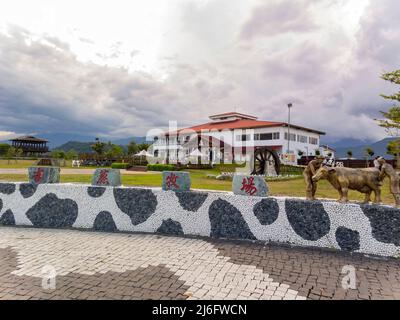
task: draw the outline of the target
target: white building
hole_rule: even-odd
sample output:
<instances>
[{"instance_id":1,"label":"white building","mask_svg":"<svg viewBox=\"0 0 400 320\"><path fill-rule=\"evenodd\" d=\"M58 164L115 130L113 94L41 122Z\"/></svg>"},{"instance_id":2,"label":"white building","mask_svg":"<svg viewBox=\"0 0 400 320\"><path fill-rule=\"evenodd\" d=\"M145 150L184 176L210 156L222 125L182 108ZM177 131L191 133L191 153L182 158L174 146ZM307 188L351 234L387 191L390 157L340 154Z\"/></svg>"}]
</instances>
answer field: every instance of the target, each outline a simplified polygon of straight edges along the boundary
<instances>
[{"instance_id":1,"label":"white building","mask_svg":"<svg viewBox=\"0 0 400 320\"><path fill-rule=\"evenodd\" d=\"M326 145L321 145L320 148L320 154L325 157L329 158L331 157L335 158L335 156L336 150Z\"/></svg>"},{"instance_id":2,"label":"white building","mask_svg":"<svg viewBox=\"0 0 400 320\"><path fill-rule=\"evenodd\" d=\"M259 147L267 147L277 152L281 160L286 163L296 163L297 155L300 150L311 156L319 149L320 137L324 132L295 125L282 122L261 121L256 117L235 112L226 113L210 116L211 122L171 132L155 137L152 147L154 156L162 162L174 163L179 162L184 163L201 161L201 163L218 163L222 162L227 163L245 161L254 150ZM290 134L290 141L287 140Z\"/></svg>"}]
</instances>

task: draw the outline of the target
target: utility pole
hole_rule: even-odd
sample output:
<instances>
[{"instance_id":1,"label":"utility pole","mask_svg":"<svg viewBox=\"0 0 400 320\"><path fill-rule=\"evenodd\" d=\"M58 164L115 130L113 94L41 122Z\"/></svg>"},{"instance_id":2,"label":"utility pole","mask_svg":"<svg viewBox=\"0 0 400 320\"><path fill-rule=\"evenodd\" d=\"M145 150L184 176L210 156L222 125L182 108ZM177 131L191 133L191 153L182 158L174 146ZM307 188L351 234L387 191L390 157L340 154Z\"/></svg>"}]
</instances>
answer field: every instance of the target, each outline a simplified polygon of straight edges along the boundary
<instances>
[{"instance_id":1,"label":"utility pole","mask_svg":"<svg viewBox=\"0 0 400 320\"><path fill-rule=\"evenodd\" d=\"M292 107L293 107L292 103L289 103L288 106L288 146L287 153L289 156L290 152L290 112Z\"/></svg>"}]
</instances>

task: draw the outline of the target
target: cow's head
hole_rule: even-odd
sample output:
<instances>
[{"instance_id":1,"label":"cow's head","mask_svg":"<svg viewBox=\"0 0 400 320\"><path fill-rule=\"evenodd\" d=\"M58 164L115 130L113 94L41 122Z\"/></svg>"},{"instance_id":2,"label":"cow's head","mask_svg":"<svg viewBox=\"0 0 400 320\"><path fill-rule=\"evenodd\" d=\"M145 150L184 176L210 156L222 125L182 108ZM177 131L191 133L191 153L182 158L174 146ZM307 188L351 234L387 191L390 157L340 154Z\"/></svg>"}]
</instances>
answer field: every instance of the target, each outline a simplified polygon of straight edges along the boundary
<instances>
[{"instance_id":1,"label":"cow's head","mask_svg":"<svg viewBox=\"0 0 400 320\"><path fill-rule=\"evenodd\" d=\"M329 175L336 172L336 169L332 167L324 166L322 166L311 179L315 182L317 182L322 179L327 179Z\"/></svg>"}]
</instances>

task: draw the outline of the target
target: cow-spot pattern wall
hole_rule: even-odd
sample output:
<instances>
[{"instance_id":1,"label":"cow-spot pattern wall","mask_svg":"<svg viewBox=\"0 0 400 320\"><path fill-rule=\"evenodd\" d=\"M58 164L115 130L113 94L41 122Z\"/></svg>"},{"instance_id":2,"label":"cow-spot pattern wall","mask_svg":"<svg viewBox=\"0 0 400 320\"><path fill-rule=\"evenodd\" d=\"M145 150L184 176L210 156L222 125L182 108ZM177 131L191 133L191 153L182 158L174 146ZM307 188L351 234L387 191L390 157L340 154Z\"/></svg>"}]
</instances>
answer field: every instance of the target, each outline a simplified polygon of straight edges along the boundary
<instances>
[{"instance_id":1,"label":"cow-spot pattern wall","mask_svg":"<svg viewBox=\"0 0 400 320\"><path fill-rule=\"evenodd\" d=\"M46 184L34 186L24 183L0 184L0 225L17 225L47 228L76 228L110 232L138 232L161 233L179 236L184 235L231 239L268 241L286 243L294 245L311 246L385 256L398 256L400 251L400 210L387 206L348 204L342 204L331 201L318 201L312 202L294 198L267 198L238 196L229 193L199 192L190 192L178 193L144 188L104 187L70 184Z\"/></svg>"}]
</instances>

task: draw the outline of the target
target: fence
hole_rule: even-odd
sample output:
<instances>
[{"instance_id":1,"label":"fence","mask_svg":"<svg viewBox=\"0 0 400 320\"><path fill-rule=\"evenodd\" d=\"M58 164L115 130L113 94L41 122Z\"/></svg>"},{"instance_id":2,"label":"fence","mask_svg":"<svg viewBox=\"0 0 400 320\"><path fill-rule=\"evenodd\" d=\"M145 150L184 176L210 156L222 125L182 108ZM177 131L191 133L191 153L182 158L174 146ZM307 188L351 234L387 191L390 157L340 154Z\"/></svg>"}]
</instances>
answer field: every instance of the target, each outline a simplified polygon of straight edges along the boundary
<instances>
[{"instance_id":1,"label":"fence","mask_svg":"<svg viewBox=\"0 0 400 320\"><path fill-rule=\"evenodd\" d=\"M340 165L341 163L344 167L353 168L360 168L373 167L374 165L373 160L359 159L340 159L336 160L336 163ZM302 157L302 158L298 160L298 164L301 165L306 165L316 157ZM396 160L392 159L388 160L385 161L394 167L396 167Z\"/></svg>"}]
</instances>

